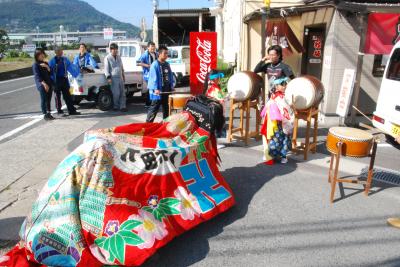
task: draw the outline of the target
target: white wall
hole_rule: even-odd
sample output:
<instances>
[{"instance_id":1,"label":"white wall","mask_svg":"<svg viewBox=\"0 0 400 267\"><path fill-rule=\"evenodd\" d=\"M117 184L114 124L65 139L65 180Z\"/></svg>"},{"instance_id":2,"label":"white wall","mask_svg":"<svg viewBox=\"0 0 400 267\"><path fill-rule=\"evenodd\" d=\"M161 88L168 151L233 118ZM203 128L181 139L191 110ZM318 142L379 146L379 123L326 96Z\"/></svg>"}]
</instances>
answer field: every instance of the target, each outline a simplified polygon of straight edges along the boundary
<instances>
[{"instance_id":1,"label":"white wall","mask_svg":"<svg viewBox=\"0 0 400 267\"><path fill-rule=\"evenodd\" d=\"M351 68L356 70L357 66L357 61L360 37L358 31L358 24L355 17L346 17L336 10L335 12L332 23L328 31L327 37L325 45L323 70L321 79L326 91L323 103L321 109L323 113L330 115L335 113L344 71L345 68ZM381 78L377 78L372 75L373 59L374 55L365 55L364 60L361 81L361 86L359 102L359 109L365 113L370 114L375 110Z\"/></svg>"}]
</instances>

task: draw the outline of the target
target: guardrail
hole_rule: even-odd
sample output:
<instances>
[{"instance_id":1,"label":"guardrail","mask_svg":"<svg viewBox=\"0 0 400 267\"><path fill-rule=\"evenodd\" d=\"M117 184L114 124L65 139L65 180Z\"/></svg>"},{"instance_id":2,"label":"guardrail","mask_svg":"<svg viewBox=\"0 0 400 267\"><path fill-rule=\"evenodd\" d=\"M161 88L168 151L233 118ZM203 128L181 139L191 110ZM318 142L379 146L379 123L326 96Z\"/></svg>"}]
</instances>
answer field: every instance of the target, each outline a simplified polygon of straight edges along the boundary
<instances>
[{"instance_id":1,"label":"guardrail","mask_svg":"<svg viewBox=\"0 0 400 267\"><path fill-rule=\"evenodd\" d=\"M16 70L5 72L0 73L0 81L1 81L18 78L33 75L32 68L33 67L26 67L28 68L24 68Z\"/></svg>"}]
</instances>

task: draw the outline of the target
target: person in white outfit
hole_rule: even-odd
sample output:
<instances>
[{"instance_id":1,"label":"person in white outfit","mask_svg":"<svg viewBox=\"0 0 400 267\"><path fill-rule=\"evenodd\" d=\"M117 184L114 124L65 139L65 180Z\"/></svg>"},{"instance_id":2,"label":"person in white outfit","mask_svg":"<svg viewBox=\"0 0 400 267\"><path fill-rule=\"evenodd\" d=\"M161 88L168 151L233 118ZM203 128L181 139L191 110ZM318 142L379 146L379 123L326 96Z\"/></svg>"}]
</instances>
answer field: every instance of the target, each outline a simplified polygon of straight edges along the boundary
<instances>
[{"instance_id":1,"label":"person in white outfit","mask_svg":"<svg viewBox=\"0 0 400 267\"><path fill-rule=\"evenodd\" d=\"M118 45L113 42L110 46L110 54L107 55L104 60L104 69L105 75L107 80L110 85L113 97L113 110L117 111L118 110L125 112L127 111L126 104L126 97L124 88L125 80L124 70L121 58L118 54Z\"/></svg>"}]
</instances>

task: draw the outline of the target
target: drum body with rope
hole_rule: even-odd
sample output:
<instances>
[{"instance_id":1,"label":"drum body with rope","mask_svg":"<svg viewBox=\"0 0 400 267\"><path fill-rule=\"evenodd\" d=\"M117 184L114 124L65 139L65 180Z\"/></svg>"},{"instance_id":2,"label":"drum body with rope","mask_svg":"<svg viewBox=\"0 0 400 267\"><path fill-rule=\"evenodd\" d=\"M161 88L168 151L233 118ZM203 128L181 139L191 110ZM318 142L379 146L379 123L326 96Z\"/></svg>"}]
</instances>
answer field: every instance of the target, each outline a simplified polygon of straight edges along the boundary
<instances>
[{"instance_id":1,"label":"drum body with rope","mask_svg":"<svg viewBox=\"0 0 400 267\"><path fill-rule=\"evenodd\" d=\"M253 72L249 71L242 71L244 72L239 72L230 77L227 87L229 96L232 99L238 101L253 100L257 98L263 86L263 80L260 76Z\"/></svg>"},{"instance_id":2,"label":"drum body with rope","mask_svg":"<svg viewBox=\"0 0 400 267\"><path fill-rule=\"evenodd\" d=\"M313 76L309 75L305 75L291 80L288 84L285 93L285 97L289 104L293 104L297 110L306 110L312 108L318 108L318 106L322 100L324 96L324 88L322 84L318 79Z\"/></svg>"},{"instance_id":3,"label":"drum body with rope","mask_svg":"<svg viewBox=\"0 0 400 267\"><path fill-rule=\"evenodd\" d=\"M169 105L170 115L172 110L182 110L184 107L187 101L192 95L187 93L178 93L176 94L170 94L169 97Z\"/></svg>"},{"instance_id":4,"label":"drum body with rope","mask_svg":"<svg viewBox=\"0 0 400 267\"><path fill-rule=\"evenodd\" d=\"M372 134L362 130L354 128L348 127L331 127L329 131L327 138L326 146L328 151L334 154L338 154L338 143L341 142L342 144L342 151L341 155L349 157L354 157L358 158L362 157L366 157L370 155L372 144L373 146L373 138Z\"/></svg>"}]
</instances>

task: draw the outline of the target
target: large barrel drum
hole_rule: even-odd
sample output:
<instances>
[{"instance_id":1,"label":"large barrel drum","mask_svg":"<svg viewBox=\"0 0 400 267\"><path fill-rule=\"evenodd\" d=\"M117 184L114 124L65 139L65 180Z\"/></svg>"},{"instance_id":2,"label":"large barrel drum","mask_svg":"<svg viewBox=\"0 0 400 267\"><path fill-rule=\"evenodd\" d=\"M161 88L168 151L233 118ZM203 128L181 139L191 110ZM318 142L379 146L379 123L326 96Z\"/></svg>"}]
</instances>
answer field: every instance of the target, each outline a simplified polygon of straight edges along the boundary
<instances>
[{"instance_id":1,"label":"large barrel drum","mask_svg":"<svg viewBox=\"0 0 400 267\"><path fill-rule=\"evenodd\" d=\"M263 86L263 80L260 76L253 72L249 71L242 71L244 72L239 72L235 74L229 79L227 87L230 98L239 101L244 101L249 99L253 100L257 98L260 93L260 91Z\"/></svg>"},{"instance_id":2,"label":"large barrel drum","mask_svg":"<svg viewBox=\"0 0 400 267\"><path fill-rule=\"evenodd\" d=\"M293 104L296 109L301 110L305 110L309 109L313 107L318 107L323 98L324 94L324 88L322 84L318 79L313 76L308 75L304 75L294 79L289 82L286 89L285 96L289 104L292 104L293 100L295 100Z\"/></svg>"}]
</instances>

